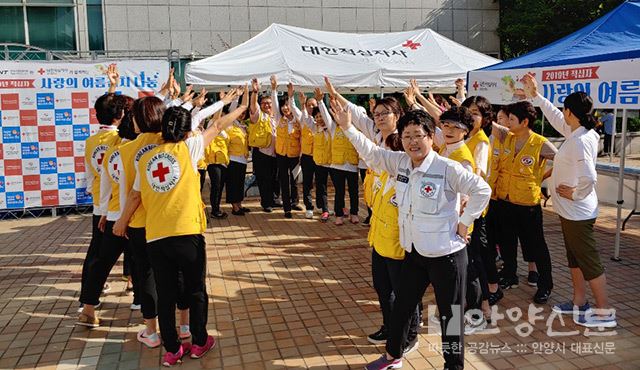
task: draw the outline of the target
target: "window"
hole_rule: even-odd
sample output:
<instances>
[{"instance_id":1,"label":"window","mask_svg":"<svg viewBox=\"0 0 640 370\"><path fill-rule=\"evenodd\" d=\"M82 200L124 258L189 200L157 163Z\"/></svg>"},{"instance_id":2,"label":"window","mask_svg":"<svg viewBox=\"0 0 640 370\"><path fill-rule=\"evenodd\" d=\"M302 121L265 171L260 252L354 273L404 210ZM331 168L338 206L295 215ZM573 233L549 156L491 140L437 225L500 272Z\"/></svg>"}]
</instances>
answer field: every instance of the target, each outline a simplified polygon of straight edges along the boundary
<instances>
[{"instance_id":1,"label":"window","mask_svg":"<svg viewBox=\"0 0 640 370\"><path fill-rule=\"evenodd\" d=\"M102 0L87 0L87 20L88 28L89 50L104 50L104 29L103 25Z\"/></svg>"},{"instance_id":2,"label":"window","mask_svg":"<svg viewBox=\"0 0 640 370\"><path fill-rule=\"evenodd\" d=\"M52 50L76 50L76 40L75 7L74 0L0 0L0 18L2 22L0 29L0 42L9 42L22 43Z\"/></svg>"},{"instance_id":3,"label":"window","mask_svg":"<svg viewBox=\"0 0 640 370\"><path fill-rule=\"evenodd\" d=\"M0 28L0 42L15 43L25 43L25 32L23 12L23 7L4 7L0 7L0 19L2 19L2 25ZM5 2L0 0L0 4Z\"/></svg>"}]
</instances>

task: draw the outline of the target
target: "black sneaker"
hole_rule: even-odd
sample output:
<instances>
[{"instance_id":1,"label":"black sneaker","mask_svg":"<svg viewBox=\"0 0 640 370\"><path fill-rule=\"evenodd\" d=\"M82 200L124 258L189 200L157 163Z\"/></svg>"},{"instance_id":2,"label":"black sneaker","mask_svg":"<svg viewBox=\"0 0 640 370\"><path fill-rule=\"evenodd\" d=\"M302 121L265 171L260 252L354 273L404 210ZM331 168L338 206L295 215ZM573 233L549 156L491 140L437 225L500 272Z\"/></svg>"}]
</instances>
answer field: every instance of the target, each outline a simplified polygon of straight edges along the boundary
<instances>
[{"instance_id":1,"label":"black sneaker","mask_svg":"<svg viewBox=\"0 0 640 370\"><path fill-rule=\"evenodd\" d=\"M488 302L490 306L493 306L494 305L504 297L504 293L503 293L502 289L498 288L498 289L496 292L492 293L491 292L489 293Z\"/></svg>"},{"instance_id":2,"label":"black sneaker","mask_svg":"<svg viewBox=\"0 0 640 370\"><path fill-rule=\"evenodd\" d=\"M371 217L369 214L364 220L362 223L364 226L368 226L370 225L370 221Z\"/></svg>"},{"instance_id":3,"label":"black sneaker","mask_svg":"<svg viewBox=\"0 0 640 370\"><path fill-rule=\"evenodd\" d=\"M403 348L403 357L414 351L418 348L419 344L417 336L411 340L408 340L405 344Z\"/></svg>"},{"instance_id":4,"label":"black sneaker","mask_svg":"<svg viewBox=\"0 0 640 370\"><path fill-rule=\"evenodd\" d=\"M551 294L551 290L549 289L538 289L533 298L534 303L539 304L546 304Z\"/></svg>"},{"instance_id":5,"label":"black sneaker","mask_svg":"<svg viewBox=\"0 0 640 370\"><path fill-rule=\"evenodd\" d=\"M529 271L527 281L528 285L536 287L539 277L539 273L536 271Z\"/></svg>"},{"instance_id":6,"label":"black sneaker","mask_svg":"<svg viewBox=\"0 0 640 370\"><path fill-rule=\"evenodd\" d=\"M273 204L273 208L282 208L283 206L283 205L282 201L278 200L275 200Z\"/></svg>"},{"instance_id":7,"label":"black sneaker","mask_svg":"<svg viewBox=\"0 0 640 370\"><path fill-rule=\"evenodd\" d=\"M291 219L292 217L292 213L290 212L285 212L284 215L285 218Z\"/></svg>"},{"instance_id":8,"label":"black sneaker","mask_svg":"<svg viewBox=\"0 0 640 370\"><path fill-rule=\"evenodd\" d=\"M270 213L274 210L270 207L263 207L263 211L266 213Z\"/></svg>"},{"instance_id":9,"label":"black sneaker","mask_svg":"<svg viewBox=\"0 0 640 370\"><path fill-rule=\"evenodd\" d=\"M251 211L252 210L246 207L242 207L239 209L245 213L250 213Z\"/></svg>"},{"instance_id":10,"label":"black sneaker","mask_svg":"<svg viewBox=\"0 0 640 370\"><path fill-rule=\"evenodd\" d=\"M367 338L368 341L373 344L385 344L387 340L388 336L388 334L385 327L383 325L378 331L374 333L369 335Z\"/></svg>"},{"instance_id":11,"label":"black sneaker","mask_svg":"<svg viewBox=\"0 0 640 370\"><path fill-rule=\"evenodd\" d=\"M216 211L218 212L214 212L210 215L214 218L219 219L224 219L228 217L228 214L226 212Z\"/></svg>"},{"instance_id":12,"label":"black sneaker","mask_svg":"<svg viewBox=\"0 0 640 370\"><path fill-rule=\"evenodd\" d=\"M298 211L302 211L304 209L301 206L296 204L297 205L293 205L291 206L292 210Z\"/></svg>"},{"instance_id":13,"label":"black sneaker","mask_svg":"<svg viewBox=\"0 0 640 370\"><path fill-rule=\"evenodd\" d=\"M239 216L244 216L245 214L245 212L241 209L237 210L236 212L236 210L232 210L232 215Z\"/></svg>"},{"instance_id":14,"label":"black sneaker","mask_svg":"<svg viewBox=\"0 0 640 370\"><path fill-rule=\"evenodd\" d=\"M517 277L513 278L508 278L504 277L500 279L499 284L500 288L505 290L508 289L517 288L519 283L518 279Z\"/></svg>"}]
</instances>

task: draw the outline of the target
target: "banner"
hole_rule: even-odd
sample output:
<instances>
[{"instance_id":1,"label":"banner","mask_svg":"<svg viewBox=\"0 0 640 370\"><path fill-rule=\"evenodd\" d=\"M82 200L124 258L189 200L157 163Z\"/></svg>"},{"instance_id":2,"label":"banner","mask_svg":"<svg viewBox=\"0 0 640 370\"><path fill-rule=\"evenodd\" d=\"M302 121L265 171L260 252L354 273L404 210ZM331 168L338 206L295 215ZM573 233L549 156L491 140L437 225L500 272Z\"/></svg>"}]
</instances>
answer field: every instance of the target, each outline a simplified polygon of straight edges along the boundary
<instances>
[{"instance_id":1,"label":"banner","mask_svg":"<svg viewBox=\"0 0 640 370\"><path fill-rule=\"evenodd\" d=\"M68 62L0 62L0 126L2 133L0 140L0 210L92 204L92 197L86 191L84 148L86 139L97 132L99 126L93 108L95 100L107 91L109 83L105 73L109 64L116 64L121 75L116 93L128 95L135 98L151 94L168 78L169 61L149 60L131 61L113 61L94 63Z\"/></svg>"},{"instance_id":2,"label":"banner","mask_svg":"<svg viewBox=\"0 0 640 370\"><path fill-rule=\"evenodd\" d=\"M541 93L556 106L562 106L566 97L573 92L580 91L587 93L593 99L595 108L615 108L640 109L640 59L628 59L624 60L538 68L482 71L469 71L468 86L469 95L480 95L485 97L494 104L507 104L526 99L520 80L523 75L529 72L535 74Z\"/></svg>"}]
</instances>

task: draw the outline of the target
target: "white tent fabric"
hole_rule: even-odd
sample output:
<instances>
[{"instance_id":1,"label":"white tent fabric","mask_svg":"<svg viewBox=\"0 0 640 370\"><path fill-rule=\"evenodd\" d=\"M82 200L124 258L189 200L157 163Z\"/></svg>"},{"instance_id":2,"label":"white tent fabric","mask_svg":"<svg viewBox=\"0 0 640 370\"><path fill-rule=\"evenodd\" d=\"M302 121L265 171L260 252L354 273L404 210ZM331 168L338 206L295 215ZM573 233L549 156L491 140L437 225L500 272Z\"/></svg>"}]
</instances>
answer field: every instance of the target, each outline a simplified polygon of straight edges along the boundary
<instances>
[{"instance_id":1,"label":"white tent fabric","mask_svg":"<svg viewBox=\"0 0 640 370\"><path fill-rule=\"evenodd\" d=\"M290 82L304 90L323 85L323 76L330 76L335 87L361 93L371 92L375 93L396 91L407 86L409 79L415 78L421 86L436 90L444 88L452 91L456 78L465 78L468 71L495 64L498 60L456 43L429 29L422 29L393 33L371 34L356 34L320 31L277 24L273 24L251 39L231 49L211 57L189 63L186 68L186 82L215 90L245 83L252 78L258 78L260 82L267 83L271 75L275 74L281 83Z\"/></svg>"}]
</instances>

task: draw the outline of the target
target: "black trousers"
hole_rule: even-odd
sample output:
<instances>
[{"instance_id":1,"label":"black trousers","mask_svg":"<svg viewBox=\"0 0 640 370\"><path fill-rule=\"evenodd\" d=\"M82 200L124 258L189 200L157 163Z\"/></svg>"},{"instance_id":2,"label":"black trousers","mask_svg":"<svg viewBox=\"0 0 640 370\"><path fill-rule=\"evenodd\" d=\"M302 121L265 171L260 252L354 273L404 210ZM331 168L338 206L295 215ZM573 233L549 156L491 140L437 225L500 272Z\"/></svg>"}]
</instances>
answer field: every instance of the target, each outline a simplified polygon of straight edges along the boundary
<instances>
[{"instance_id":1,"label":"black trousers","mask_svg":"<svg viewBox=\"0 0 640 370\"><path fill-rule=\"evenodd\" d=\"M327 186L330 168L324 166L316 165L315 170L316 197L316 204L317 208L321 209L323 213L329 211L328 206Z\"/></svg>"},{"instance_id":2,"label":"black trousers","mask_svg":"<svg viewBox=\"0 0 640 370\"><path fill-rule=\"evenodd\" d=\"M390 258L384 257L377 253L374 247L372 250L372 273L373 285L378 297L383 317L383 325L388 331L391 325L391 317L401 279L400 273L403 260L397 260ZM414 315L411 316L407 339L412 340L417 337L418 333L419 319L421 313L419 307L416 307Z\"/></svg>"},{"instance_id":3,"label":"black trousers","mask_svg":"<svg viewBox=\"0 0 640 370\"><path fill-rule=\"evenodd\" d=\"M497 251L496 248L497 244L498 220L497 200L490 200L488 211L484 218L485 223L486 237L487 243L485 248L480 248L480 254L486 275L488 285L489 284L497 284L499 280L496 264Z\"/></svg>"},{"instance_id":4,"label":"black trousers","mask_svg":"<svg viewBox=\"0 0 640 370\"><path fill-rule=\"evenodd\" d=\"M464 303L467 267L467 253L465 249L441 257L431 258L420 255L414 248L411 252L406 254L400 272L400 282L395 304L392 311L391 328L386 345L386 351L395 358L401 358L405 341L409 331L410 319L429 285L433 284L436 302L441 319L440 323L442 332L441 336L445 363L444 367L448 369L463 369L464 363L463 322L463 311L462 307Z\"/></svg>"},{"instance_id":5,"label":"black trousers","mask_svg":"<svg viewBox=\"0 0 640 370\"><path fill-rule=\"evenodd\" d=\"M488 282L481 251L487 249L487 238L485 218L481 216L475 220L473 230L470 241L467 248L468 254L468 268L467 279L468 283L467 290L467 309L479 309L482 300L488 299L489 293ZM494 261L494 269L495 267L495 259Z\"/></svg>"},{"instance_id":6,"label":"black trousers","mask_svg":"<svg viewBox=\"0 0 640 370\"><path fill-rule=\"evenodd\" d=\"M207 166L207 170L211 182L210 197L210 202L212 209L212 213L216 213L220 211L220 205L221 201L222 193L224 186L225 178L227 170L225 166L218 164L211 164Z\"/></svg>"},{"instance_id":7,"label":"black trousers","mask_svg":"<svg viewBox=\"0 0 640 370\"><path fill-rule=\"evenodd\" d=\"M98 251L99 251L101 242L102 242L103 232L99 230L98 225L101 216L97 215L92 215L92 234L89 246L83 263L81 279L81 291L87 283L87 277L90 271L93 267L97 261Z\"/></svg>"},{"instance_id":8,"label":"black trousers","mask_svg":"<svg viewBox=\"0 0 640 370\"><path fill-rule=\"evenodd\" d=\"M297 183L293 173L294 168L299 164L299 157L291 158L286 156L278 155L276 157L277 168L283 206L284 212L291 212L292 206L297 205L299 201L297 187Z\"/></svg>"},{"instance_id":9,"label":"black trousers","mask_svg":"<svg viewBox=\"0 0 640 370\"><path fill-rule=\"evenodd\" d=\"M120 256L128 246L128 242L126 238L113 235L113 229L114 221L107 221L102 239L97 252L97 258L95 262L88 271L86 278L86 283L82 286L80 298L80 302L84 304L95 305L99 304L99 297L110 272ZM136 282L134 277L133 281L134 287L134 296L136 288Z\"/></svg>"},{"instance_id":10,"label":"black trousers","mask_svg":"<svg viewBox=\"0 0 640 370\"><path fill-rule=\"evenodd\" d=\"M612 139L613 135L610 135L605 133L604 136L604 147L603 149L604 153L610 153L612 144Z\"/></svg>"},{"instance_id":11,"label":"black trousers","mask_svg":"<svg viewBox=\"0 0 640 370\"><path fill-rule=\"evenodd\" d=\"M314 209L312 196L311 191L313 187L314 176L316 168L316 166L312 156L310 155L302 154L300 158L300 162L302 170L303 182L303 202L305 206L306 210L312 210Z\"/></svg>"},{"instance_id":12,"label":"black trousers","mask_svg":"<svg viewBox=\"0 0 640 370\"><path fill-rule=\"evenodd\" d=\"M347 184L349 193L350 209L349 211L350 215L357 215L359 208L358 177L358 173L332 168L330 174L335 190L335 203L334 210L336 217L345 217L343 209L345 206L345 181Z\"/></svg>"},{"instance_id":13,"label":"black trousers","mask_svg":"<svg viewBox=\"0 0 640 370\"><path fill-rule=\"evenodd\" d=\"M499 226L498 241L504 262L501 273L503 277L516 278L517 264L517 246L519 241L523 251L523 256L529 256L536 265L539 274L538 289L553 289L552 271L549 250L544 235L541 206L521 206L500 199L498 203L499 217Z\"/></svg>"},{"instance_id":14,"label":"black trousers","mask_svg":"<svg viewBox=\"0 0 640 370\"><path fill-rule=\"evenodd\" d=\"M254 148L252 153L253 169L258 185L261 201L261 206L265 208L274 206L274 174L277 173L276 161L275 157L268 156L261 152L256 148Z\"/></svg>"},{"instance_id":15,"label":"black trousers","mask_svg":"<svg viewBox=\"0 0 640 370\"><path fill-rule=\"evenodd\" d=\"M179 292L179 273L182 272L184 280L185 293L188 298L190 319L189 323L192 336L192 343L201 346L205 344L208 336L206 328L208 317L208 296L206 292L206 256L204 236L199 234L164 238L149 243L148 250L151 258L158 298L158 317L161 335L166 352L174 353L178 351L180 343L176 329L175 316L175 310Z\"/></svg>"},{"instance_id":16,"label":"black trousers","mask_svg":"<svg viewBox=\"0 0 640 370\"><path fill-rule=\"evenodd\" d=\"M359 169L360 178L363 183L364 183L366 175L367 169ZM370 218L372 214L372 210L368 205L367 207L368 217Z\"/></svg>"},{"instance_id":17,"label":"black trousers","mask_svg":"<svg viewBox=\"0 0 640 370\"><path fill-rule=\"evenodd\" d=\"M244 198L244 192L246 172L247 164L231 161L228 165L225 178L226 198L226 203L240 203Z\"/></svg>"}]
</instances>

